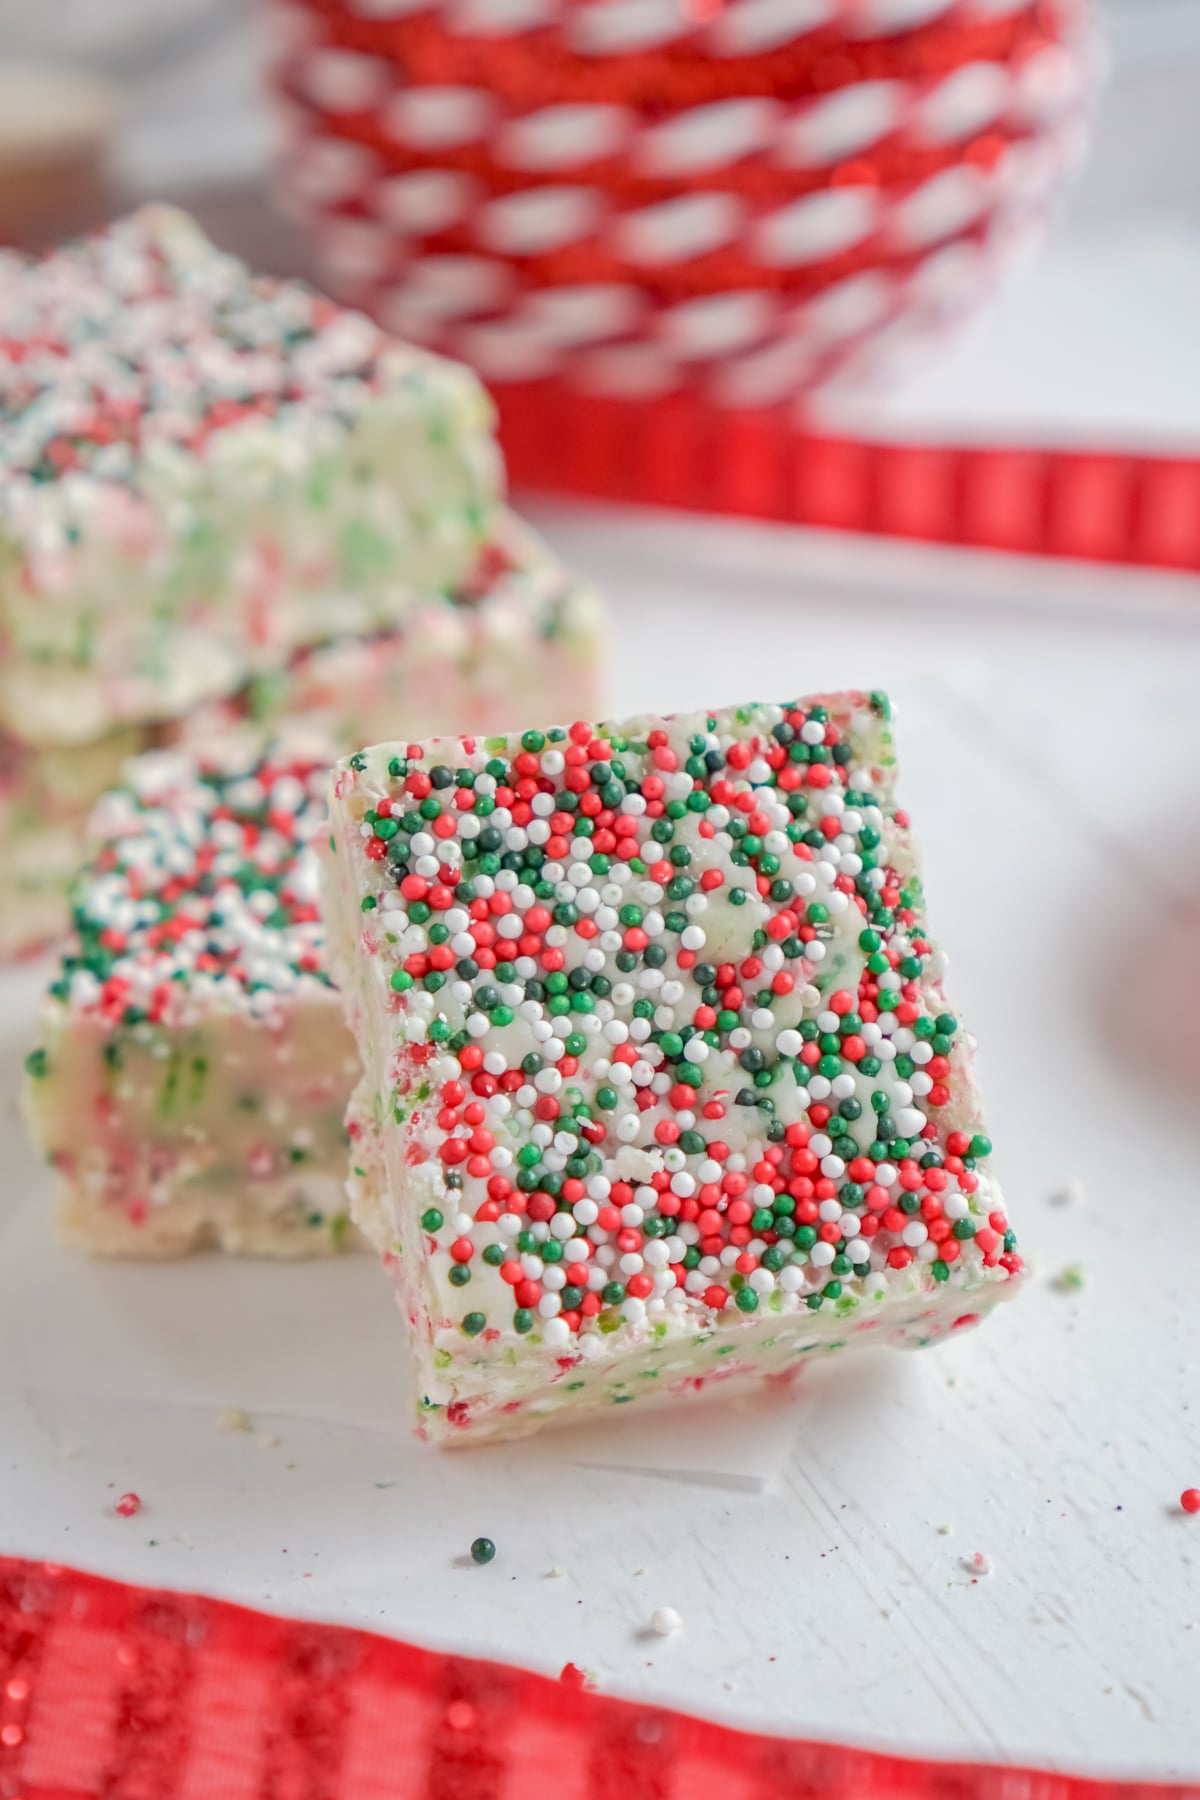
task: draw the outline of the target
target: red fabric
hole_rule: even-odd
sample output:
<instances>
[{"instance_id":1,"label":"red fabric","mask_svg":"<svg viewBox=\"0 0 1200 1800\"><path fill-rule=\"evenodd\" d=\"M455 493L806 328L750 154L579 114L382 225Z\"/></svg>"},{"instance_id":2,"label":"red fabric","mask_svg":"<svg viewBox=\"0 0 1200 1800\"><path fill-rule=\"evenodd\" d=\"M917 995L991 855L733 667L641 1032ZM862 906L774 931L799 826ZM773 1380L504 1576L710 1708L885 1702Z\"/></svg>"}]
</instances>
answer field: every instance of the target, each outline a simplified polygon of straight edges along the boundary
<instances>
[{"instance_id":1,"label":"red fabric","mask_svg":"<svg viewBox=\"0 0 1200 1800\"><path fill-rule=\"evenodd\" d=\"M787 408L735 412L687 392L656 400L596 398L544 382L497 387L502 437L514 486L609 498L680 509L763 518L798 525L1029 554L1200 571L1200 454L1173 457L1136 451L900 444L861 441L805 430Z\"/></svg>"},{"instance_id":2,"label":"red fabric","mask_svg":"<svg viewBox=\"0 0 1200 1800\"><path fill-rule=\"evenodd\" d=\"M0 1558L0 1793L10 1800L538 1800L949 1800L1200 1800L1200 1787L1101 1782L995 1767L930 1762L747 1733L660 1708L611 1698L511 1667L429 1651L358 1631L278 1618L202 1597L133 1587L43 1563Z\"/></svg>"}]
</instances>

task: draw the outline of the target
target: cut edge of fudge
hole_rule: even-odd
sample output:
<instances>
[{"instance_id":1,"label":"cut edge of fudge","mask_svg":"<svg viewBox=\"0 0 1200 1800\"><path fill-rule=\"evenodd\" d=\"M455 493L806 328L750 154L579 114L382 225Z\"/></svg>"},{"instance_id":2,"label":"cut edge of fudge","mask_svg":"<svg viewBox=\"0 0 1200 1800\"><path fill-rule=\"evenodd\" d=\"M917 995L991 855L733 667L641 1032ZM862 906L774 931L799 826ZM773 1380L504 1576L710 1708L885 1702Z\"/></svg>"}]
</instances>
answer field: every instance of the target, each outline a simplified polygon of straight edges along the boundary
<instances>
[{"instance_id":1,"label":"cut edge of fudge","mask_svg":"<svg viewBox=\"0 0 1200 1800\"><path fill-rule=\"evenodd\" d=\"M897 804L890 710L883 694L854 693L690 715L371 747L341 762L332 784L333 870L326 867L329 949L366 1071L351 1107L353 1215L390 1265L411 1324L423 1430L450 1441L521 1432L584 1407L795 1370L809 1354L857 1342L926 1343L976 1319L1019 1287L1021 1263L992 1171L968 1037L944 999L941 955L927 935L919 870L907 814Z\"/></svg>"}]
</instances>

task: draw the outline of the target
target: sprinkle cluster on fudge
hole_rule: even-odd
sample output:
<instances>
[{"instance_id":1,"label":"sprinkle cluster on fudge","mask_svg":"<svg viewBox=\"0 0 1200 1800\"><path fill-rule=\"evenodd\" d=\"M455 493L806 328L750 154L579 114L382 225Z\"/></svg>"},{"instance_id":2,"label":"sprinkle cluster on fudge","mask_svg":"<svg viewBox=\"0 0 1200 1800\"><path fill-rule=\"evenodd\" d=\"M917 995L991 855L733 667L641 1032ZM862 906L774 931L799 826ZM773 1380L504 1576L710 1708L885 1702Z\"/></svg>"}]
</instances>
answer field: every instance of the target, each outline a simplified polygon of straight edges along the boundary
<instances>
[{"instance_id":1,"label":"sprinkle cluster on fudge","mask_svg":"<svg viewBox=\"0 0 1200 1800\"><path fill-rule=\"evenodd\" d=\"M70 471L85 470L110 483L130 479L145 451L168 446L195 452L213 432L254 416L278 416L290 425L352 419L380 379L386 353L398 350L365 316L340 308L303 285L254 275L234 258L218 253L186 216L167 207L149 207L42 260L0 251L0 503L12 504L18 485L52 483Z\"/></svg>"},{"instance_id":2,"label":"sprinkle cluster on fudge","mask_svg":"<svg viewBox=\"0 0 1200 1800\"><path fill-rule=\"evenodd\" d=\"M437 1297L433 1328L500 1349L514 1334L553 1347L666 1319L707 1327L748 1314L829 1308L840 1317L893 1292L1002 1284L1022 1267L989 1167L965 1035L942 999L939 956L929 938L906 814L895 806L888 702L879 693L842 695L683 717L372 748L339 765L332 811L360 841L338 845L341 882L362 912L356 968L383 986L396 1029L379 1070L382 1133L398 1130L424 1211L419 1221Z\"/></svg>"},{"instance_id":3,"label":"sprinkle cluster on fudge","mask_svg":"<svg viewBox=\"0 0 1200 1800\"><path fill-rule=\"evenodd\" d=\"M128 765L127 785L104 796L91 821L94 857L74 887L72 928L50 996L79 1014L102 1017L115 1025L182 1023L209 1013L237 1011L267 1017L283 998L330 985L324 964L314 840L326 821L324 798L330 757L325 749L280 741L262 752L245 738L233 737L196 752L168 751L144 755Z\"/></svg>"},{"instance_id":4,"label":"sprinkle cluster on fudge","mask_svg":"<svg viewBox=\"0 0 1200 1800\"><path fill-rule=\"evenodd\" d=\"M115 724L175 718L203 700L233 692L255 673L274 671L297 646L396 628L424 596L451 593L467 581L494 522L503 480L490 403L469 371L388 337L362 315L333 305L300 283L264 279L217 250L184 213L148 206L104 230L36 261L0 252L0 639L0 720L30 744L91 741Z\"/></svg>"}]
</instances>

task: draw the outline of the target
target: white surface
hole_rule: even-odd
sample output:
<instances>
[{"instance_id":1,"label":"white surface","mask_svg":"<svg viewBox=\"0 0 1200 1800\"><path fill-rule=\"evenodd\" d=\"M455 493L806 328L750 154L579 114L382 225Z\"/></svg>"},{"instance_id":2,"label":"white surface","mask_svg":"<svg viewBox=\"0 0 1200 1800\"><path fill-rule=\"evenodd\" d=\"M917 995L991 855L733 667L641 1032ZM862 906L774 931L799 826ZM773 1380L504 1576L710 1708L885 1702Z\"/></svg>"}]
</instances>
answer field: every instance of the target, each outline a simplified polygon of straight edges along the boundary
<instances>
[{"instance_id":1,"label":"white surface","mask_svg":"<svg viewBox=\"0 0 1200 1800\"><path fill-rule=\"evenodd\" d=\"M405 1435L398 1333L386 1282L366 1263L297 1270L226 1265L213 1257L169 1268L89 1266L48 1248L44 1185L11 1118L4 1119L0 1192L11 1223L0 1244L0 1514L3 1548L322 1616L556 1670L569 1658L596 1671L605 1690L662 1697L742 1722L852 1740L1097 1769L1200 1774L1193 1701L1200 1658L1200 1520L1177 1512L1179 1490L1200 1483L1195 1114L1200 1077L1200 908L1197 904L1200 614L1187 585L1086 577L904 553L898 587L882 585L879 554L781 533L558 512L543 520L560 546L611 594L615 623L614 708L685 705L841 683L889 686L899 704L902 789L926 845L932 922L953 955L952 995L977 1032L997 1151L1019 1234L1040 1270L1025 1296L970 1338L922 1355L865 1357L813 1370L807 1390L767 1423L714 1413L629 1440L640 1469L583 1467L593 1455L621 1460L615 1425L597 1451L576 1436L456 1455L425 1452ZM37 985L32 970L0 981L0 1082L11 1093ZM222 1406L253 1407L252 1435L217 1430ZM679 1612L683 1629L665 1641L645 1629L660 1604ZM1087 1271L1082 1293L1058 1292L1051 1278L1074 1260ZM486 1570L463 1560L479 1532L499 1545ZM146 1503L137 1519L116 1518L111 1501L133 1487ZM1081 1208L1050 1200L1070 1180L1083 1183ZM976 1582L962 1563L979 1550L995 1570Z\"/></svg>"}]
</instances>

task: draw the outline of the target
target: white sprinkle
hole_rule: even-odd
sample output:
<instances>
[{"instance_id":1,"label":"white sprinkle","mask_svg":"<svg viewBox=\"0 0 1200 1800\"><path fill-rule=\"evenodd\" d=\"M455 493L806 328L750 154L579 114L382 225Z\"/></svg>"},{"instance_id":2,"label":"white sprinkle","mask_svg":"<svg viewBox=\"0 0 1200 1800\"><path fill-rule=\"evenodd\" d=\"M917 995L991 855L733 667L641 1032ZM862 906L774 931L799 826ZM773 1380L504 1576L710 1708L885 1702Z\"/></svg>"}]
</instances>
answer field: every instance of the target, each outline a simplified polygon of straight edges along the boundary
<instances>
[{"instance_id":1,"label":"white sprinkle","mask_svg":"<svg viewBox=\"0 0 1200 1800\"><path fill-rule=\"evenodd\" d=\"M655 1609L651 1617L650 1628L654 1634L665 1637L670 1636L682 1628L682 1619L675 1609L665 1606L660 1606Z\"/></svg>"}]
</instances>

